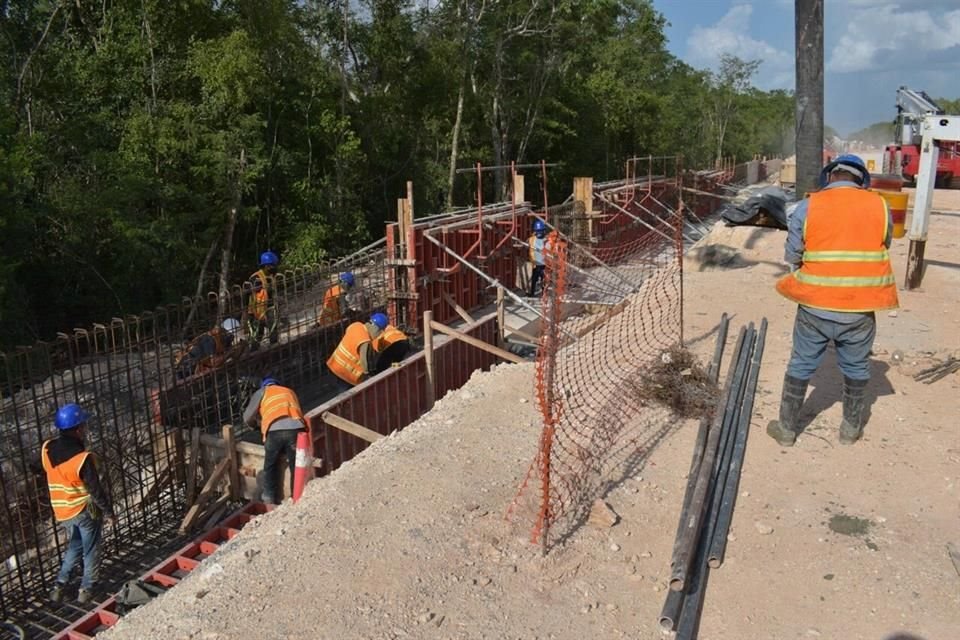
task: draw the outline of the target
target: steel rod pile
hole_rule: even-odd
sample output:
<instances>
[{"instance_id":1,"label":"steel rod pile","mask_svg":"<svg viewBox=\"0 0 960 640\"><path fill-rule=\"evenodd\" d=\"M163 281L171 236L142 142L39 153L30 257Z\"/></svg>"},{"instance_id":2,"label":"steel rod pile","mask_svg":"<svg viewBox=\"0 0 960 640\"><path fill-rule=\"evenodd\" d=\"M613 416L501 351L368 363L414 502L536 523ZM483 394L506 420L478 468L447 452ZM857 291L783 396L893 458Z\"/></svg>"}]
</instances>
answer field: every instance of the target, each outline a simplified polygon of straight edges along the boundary
<instances>
[{"instance_id":1,"label":"steel rod pile","mask_svg":"<svg viewBox=\"0 0 960 640\"><path fill-rule=\"evenodd\" d=\"M705 416L701 422L694 449L671 562L670 590L660 616L661 629L668 632L675 631L678 639L691 639L697 636L709 570L722 564L736 500L768 322L763 318L758 332L752 323L740 330L723 388L712 416ZM719 327L717 345L709 371L712 380L716 381L728 328L728 318L724 313Z\"/></svg>"}]
</instances>

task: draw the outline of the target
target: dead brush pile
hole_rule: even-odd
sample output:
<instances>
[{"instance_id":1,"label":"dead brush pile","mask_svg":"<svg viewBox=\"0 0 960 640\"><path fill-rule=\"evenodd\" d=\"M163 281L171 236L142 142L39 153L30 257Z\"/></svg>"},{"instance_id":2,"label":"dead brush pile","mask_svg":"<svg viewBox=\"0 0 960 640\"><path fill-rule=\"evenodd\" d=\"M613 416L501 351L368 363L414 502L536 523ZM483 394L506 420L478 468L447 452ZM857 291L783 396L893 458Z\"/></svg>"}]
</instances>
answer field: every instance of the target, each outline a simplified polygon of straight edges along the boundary
<instances>
[{"instance_id":1,"label":"dead brush pile","mask_svg":"<svg viewBox=\"0 0 960 640\"><path fill-rule=\"evenodd\" d=\"M662 353L660 357L642 368L637 377L628 383L628 388L634 398L645 404L656 403L671 409L679 418L698 418L712 412L718 396L718 387L709 377L707 371L700 363L694 354L681 347L675 347Z\"/></svg>"}]
</instances>

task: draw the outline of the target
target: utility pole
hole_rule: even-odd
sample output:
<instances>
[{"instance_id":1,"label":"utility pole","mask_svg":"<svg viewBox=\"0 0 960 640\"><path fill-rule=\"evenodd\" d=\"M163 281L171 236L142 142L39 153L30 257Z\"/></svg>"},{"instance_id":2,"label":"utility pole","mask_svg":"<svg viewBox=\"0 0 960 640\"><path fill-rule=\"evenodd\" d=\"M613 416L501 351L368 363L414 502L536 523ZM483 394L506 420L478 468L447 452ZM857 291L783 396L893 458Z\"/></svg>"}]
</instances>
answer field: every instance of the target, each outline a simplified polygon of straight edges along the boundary
<instances>
[{"instance_id":1,"label":"utility pole","mask_svg":"<svg viewBox=\"0 0 960 640\"><path fill-rule=\"evenodd\" d=\"M796 195L801 199L807 192L818 188L817 180L823 163L824 59L824 0L795 0L796 138Z\"/></svg>"}]
</instances>

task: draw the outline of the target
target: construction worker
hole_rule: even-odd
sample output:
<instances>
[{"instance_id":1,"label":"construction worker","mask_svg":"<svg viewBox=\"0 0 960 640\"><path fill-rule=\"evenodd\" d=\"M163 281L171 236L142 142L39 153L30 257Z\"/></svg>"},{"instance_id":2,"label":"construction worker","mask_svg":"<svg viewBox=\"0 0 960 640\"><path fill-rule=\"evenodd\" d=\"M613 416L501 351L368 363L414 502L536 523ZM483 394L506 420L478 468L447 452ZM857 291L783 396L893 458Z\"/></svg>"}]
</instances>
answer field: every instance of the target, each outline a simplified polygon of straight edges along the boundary
<instances>
[{"instance_id":1,"label":"construction worker","mask_svg":"<svg viewBox=\"0 0 960 640\"><path fill-rule=\"evenodd\" d=\"M41 465L46 474L51 505L55 519L65 532L66 548L59 573L49 596L51 601L60 603L74 566L82 559L83 571L77 601L82 604L90 602L99 576L103 523L113 524L115 520L112 504L101 485L93 456L84 446L85 426L91 416L77 404L71 403L59 408L54 419L60 436L43 442L41 453Z\"/></svg>"},{"instance_id":2,"label":"construction worker","mask_svg":"<svg viewBox=\"0 0 960 640\"><path fill-rule=\"evenodd\" d=\"M175 362L176 376L181 379L219 367L225 362L233 345L241 324L234 318L226 318L220 326L215 327L192 340L178 356Z\"/></svg>"},{"instance_id":3,"label":"construction worker","mask_svg":"<svg viewBox=\"0 0 960 640\"><path fill-rule=\"evenodd\" d=\"M383 313L374 313L367 323L354 322L347 327L344 337L327 361L328 369L340 380L338 385L341 390L347 390L363 381L371 372L375 372L376 364L376 353L372 345L373 341L377 339L386 328L388 324L388 318Z\"/></svg>"},{"instance_id":4,"label":"construction worker","mask_svg":"<svg viewBox=\"0 0 960 640\"><path fill-rule=\"evenodd\" d=\"M869 191L870 175L863 161L855 155L841 155L824 167L820 177L822 189L800 204L789 220L785 259L793 270L777 282L778 293L799 304L794 326L792 355L785 375L779 417L768 424L767 433L783 446L792 446L799 431L799 415L810 379L818 367L829 343L835 344L839 367L843 374L843 414L839 437L841 444L852 444L861 437L863 428L864 391L870 376L869 356L875 337L875 311L898 307L898 295L888 253L891 240L892 221L885 201L878 195Z\"/></svg>"},{"instance_id":5,"label":"construction worker","mask_svg":"<svg viewBox=\"0 0 960 640\"><path fill-rule=\"evenodd\" d=\"M339 322L345 317L348 309L347 294L354 286L355 278L352 272L339 273L338 283L327 289L324 295L320 315L317 322L322 327L330 326Z\"/></svg>"},{"instance_id":6,"label":"construction worker","mask_svg":"<svg viewBox=\"0 0 960 640\"><path fill-rule=\"evenodd\" d=\"M278 256L272 251L266 251L260 255L260 269L250 276L250 289L244 293L247 297L246 310L250 350L258 350L261 338L266 332L270 344L276 344L279 338L278 327L278 319L274 278L278 268L279 260Z\"/></svg>"},{"instance_id":7,"label":"construction worker","mask_svg":"<svg viewBox=\"0 0 960 640\"><path fill-rule=\"evenodd\" d=\"M537 286L544 277L545 265L545 254L548 242L547 235L547 226L541 219L535 219L533 225L533 232L528 240L529 248L529 260L532 266L532 270L530 280L529 297L535 297Z\"/></svg>"},{"instance_id":8,"label":"construction worker","mask_svg":"<svg viewBox=\"0 0 960 640\"><path fill-rule=\"evenodd\" d=\"M384 328L381 334L373 340L372 344L377 356L376 374L389 368L395 363L401 362L406 356L410 349L409 337L390 323L386 315L381 313L374 313L371 320L377 324L383 323Z\"/></svg>"},{"instance_id":9,"label":"construction worker","mask_svg":"<svg viewBox=\"0 0 960 640\"><path fill-rule=\"evenodd\" d=\"M253 394L244 411L244 423L254 428L259 422L264 448L264 457L262 501L269 504L277 504L278 493L277 482L278 462L281 455L285 456L290 474L291 487L295 468L297 435L307 430L304 416L297 396L292 389L281 386L275 378L267 377L261 381L260 389Z\"/></svg>"}]
</instances>

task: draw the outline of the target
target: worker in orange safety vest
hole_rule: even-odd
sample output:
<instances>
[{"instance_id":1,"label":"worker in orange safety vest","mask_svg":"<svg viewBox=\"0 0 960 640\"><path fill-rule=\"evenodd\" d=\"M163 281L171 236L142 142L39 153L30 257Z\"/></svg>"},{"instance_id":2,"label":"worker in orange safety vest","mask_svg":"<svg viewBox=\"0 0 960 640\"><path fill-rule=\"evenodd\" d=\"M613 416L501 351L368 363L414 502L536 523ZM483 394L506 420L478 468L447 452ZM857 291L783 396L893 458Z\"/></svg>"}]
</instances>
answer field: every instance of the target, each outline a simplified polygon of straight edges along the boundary
<instances>
[{"instance_id":1,"label":"worker in orange safety vest","mask_svg":"<svg viewBox=\"0 0 960 640\"><path fill-rule=\"evenodd\" d=\"M373 347L373 341L377 339L387 326L388 321L385 315L381 313L374 313L367 323L354 322L348 326L344 335L337 347L327 361L327 367L338 378L338 386L340 390L347 390L363 381L366 377L375 372L376 364L376 352Z\"/></svg>"},{"instance_id":2,"label":"worker in orange safety vest","mask_svg":"<svg viewBox=\"0 0 960 640\"><path fill-rule=\"evenodd\" d=\"M354 287L355 279L353 272L344 272L339 275L337 284L327 289L324 294L321 311L317 321L318 325L322 327L333 325L341 321L346 315L348 307L347 300L347 293Z\"/></svg>"},{"instance_id":3,"label":"worker in orange safety vest","mask_svg":"<svg viewBox=\"0 0 960 640\"><path fill-rule=\"evenodd\" d=\"M61 602L75 564L82 559L83 572L77 598L78 603L84 604L90 601L99 576L103 524L113 524L115 519L111 501L101 485L94 457L84 446L85 426L91 416L76 403L63 405L56 413L55 422L60 437L44 441L41 451L41 465L46 474L51 505L55 519L65 531L66 549L58 576L49 596L52 602Z\"/></svg>"},{"instance_id":4,"label":"worker in orange safety vest","mask_svg":"<svg viewBox=\"0 0 960 640\"><path fill-rule=\"evenodd\" d=\"M372 316L373 323L385 325L383 331L372 343L377 356L376 372L378 373L390 368L393 364L401 362L406 356L410 349L410 342L408 336L390 323L386 315L382 313L377 313Z\"/></svg>"},{"instance_id":5,"label":"worker in orange safety vest","mask_svg":"<svg viewBox=\"0 0 960 640\"><path fill-rule=\"evenodd\" d=\"M194 338L176 357L174 365L177 377L181 379L220 367L229 357L240 327L239 322L234 318L227 317L220 325Z\"/></svg>"},{"instance_id":6,"label":"worker in orange safety vest","mask_svg":"<svg viewBox=\"0 0 960 640\"><path fill-rule=\"evenodd\" d=\"M273 251L266 251L261 254L259 263L261 268L250 276L250 289L243 292L247 298L245 310L250 351L254 351L258 349L261 340L266 333L270 344L277 344L279 337L279 321L274 280L279 264L279 257Z\"/></svg>"},{"instance_id":7,"label":"worker in orange safety vest","mask_svg":"<svg viewBox=\"0 0 960 640\"><path fill-rule=\"evenodd\" d=\"M829 343L835 344L838 365L843 374L843 416L840 426L839 440L841 444L853 444L862 436L865 389L870 377L869 357L876 334L875 311L898 308L898 296L888 251L891 240L892 221L885 201L878 194L869 191L870 175L863 161L855 155L841 155L824 167L820 177L822 189L798 206L789 220L785 259L793 270L779 280L776 287L780 294L798 304L793 333L793 349L784 379L779 418L769 423L767 433L783 446L793 445L800 430L799 416L810 379L818 367Z\"/></svg>"},{"instance_id":8,"label":"worker in orange safety vest","mask_svg":"<svg viewBox=\"0 0 960 640\"><path fill-rule=\"evenodd\" d=\"M277 504L279 496L278 485L278 462L282 454L286 459L292 485L296 459L296 446L297 436L306 430L305 419L296 393L291 389L280 385L276 379L267 376L261 382L260 389L252 395L242 415L247 426L255 427L259 424L264 445L264 456L262 501L269 504Z\"/></svg>"}]
</instances>

